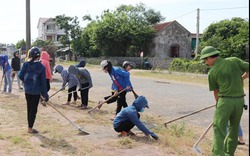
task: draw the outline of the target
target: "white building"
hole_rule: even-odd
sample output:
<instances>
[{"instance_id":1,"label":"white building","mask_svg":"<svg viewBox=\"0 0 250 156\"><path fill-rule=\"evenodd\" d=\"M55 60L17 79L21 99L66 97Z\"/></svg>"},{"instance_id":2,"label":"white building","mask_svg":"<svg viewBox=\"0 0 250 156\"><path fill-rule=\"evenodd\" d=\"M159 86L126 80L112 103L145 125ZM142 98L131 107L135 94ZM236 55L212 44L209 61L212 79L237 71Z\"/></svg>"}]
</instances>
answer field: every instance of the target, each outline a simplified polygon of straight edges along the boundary
<instances>
[{"instance_id":1,"label":"white building","mask_svg":"<svg viewBox=\"0 0 250 156\"><path fill-rule=\"evenodd\" d=\"M62 46L60 42L59 41L60 37L66 35L65 31L63 29L59 29L58 25L56 23L53 19L54 18L39 18L38 25L37 24L38 34L38 39L45 40L50 40L54 42L57 46Z\"/></svg>"}]
</instances>

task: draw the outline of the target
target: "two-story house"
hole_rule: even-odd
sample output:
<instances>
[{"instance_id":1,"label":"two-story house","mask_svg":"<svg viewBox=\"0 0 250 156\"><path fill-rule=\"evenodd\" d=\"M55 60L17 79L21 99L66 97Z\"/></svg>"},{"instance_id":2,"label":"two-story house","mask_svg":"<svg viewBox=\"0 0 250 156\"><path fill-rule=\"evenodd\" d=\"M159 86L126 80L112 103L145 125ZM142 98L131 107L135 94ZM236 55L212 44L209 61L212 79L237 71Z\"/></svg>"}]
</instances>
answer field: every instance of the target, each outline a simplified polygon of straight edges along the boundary
<instances>
[{"instance_id":1,"label":"two-story house","mask_svg":"<svg viewBox=\"0 0 250 156\"><path fill-rule=\"evenodd\" d=\"M57 46L62 46L60 42L59 41L60 37L66 35L65 31L63 29L59 29L58 25L57 24L53 19L54 18L39 18L38 25L37 24L38 34L38 38L42 40L50 40L54 42Z\"/></svg>"}]
</instances>

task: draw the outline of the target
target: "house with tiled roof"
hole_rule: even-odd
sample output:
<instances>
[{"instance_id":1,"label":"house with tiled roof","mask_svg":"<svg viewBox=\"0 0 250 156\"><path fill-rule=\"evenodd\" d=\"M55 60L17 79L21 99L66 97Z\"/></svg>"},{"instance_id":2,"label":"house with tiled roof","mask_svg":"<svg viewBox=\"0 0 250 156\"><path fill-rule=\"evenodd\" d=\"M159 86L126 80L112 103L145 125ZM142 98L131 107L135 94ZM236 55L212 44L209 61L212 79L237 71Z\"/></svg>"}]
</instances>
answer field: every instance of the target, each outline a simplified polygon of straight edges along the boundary
<instances>
[{"instance_id":1,"label":"house with tiled roof","mask_svg":"<svg viewBox=\"0 0 250 156\"><path fill-rule=\"evenodd\" d=\"M39 18L38 25L37 24L38 34L38 39L45 40L50 40L54 42L57 46L61 46L59 40L61 36L65 36L66 34L64 30L59 28L57 24L53 19L54 18Z\"/></svg>"},{"instance_id":2,"label":"house with tiled roof","mask_svg":"<svg viewBox=\"0 0 250 156\"><path fill-rule=\"evenodd\" d=\"M167 22L154 25L153 28L156 30L155 35L153 41L153 45L150 50L150 56L158 57L163 58L191 58L192 56L192 43L191 34L189 31L176 21L175 20L173 21Z\"/></svg>"}]
</instances>

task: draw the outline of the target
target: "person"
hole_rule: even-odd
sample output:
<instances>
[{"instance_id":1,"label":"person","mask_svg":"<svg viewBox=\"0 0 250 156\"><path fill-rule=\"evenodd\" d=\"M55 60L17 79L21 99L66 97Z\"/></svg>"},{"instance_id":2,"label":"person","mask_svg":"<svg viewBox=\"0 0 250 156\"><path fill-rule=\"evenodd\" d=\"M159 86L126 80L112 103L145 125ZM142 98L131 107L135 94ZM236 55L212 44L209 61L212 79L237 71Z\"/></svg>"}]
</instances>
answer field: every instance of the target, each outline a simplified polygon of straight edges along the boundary
<instances>
[{"instance_id":1,"label":"person","mask_svg":"<svg viewBox=\"0 0 250 156\"><path fill-rule=\"evenodd\" d=\"M2 67L3 72L2 79L4 79L4 84L3 91L0 93L6 94L4 93L8 93L10 94L12 92L12 88L11 73L12 69L8 61L8 55L2 54L4 55L0 55L0 63ZM8 92L7 91L7 86L8 88Z\"/></svg>"},{"instance_id":2,"label":"person","mask_svg":"<svg viewBox=\"0 0 250 156\"><path fill-rule=\"evenodd\" d=\"M31 58L30 54L30 50L28 50L26 57L24 60L24 62L26 62L30 60Z\"/></svg>"},{"instance_id":3,"label":"person","mask_svg":"<svg viewBox=\"0 0 250 156\"><path fill-rule=\"evenodd\" d=\"M239 125L238 132L238 145L245 145L245 143L243 137L243 131L241 125Z\"/></svg>"},{"instance_id":4,"label":"person","mask_svg":"<svg viewBox=\"0 0 250 156\"><path fill-rule=\"evenodd\" d=\"M131 85L129 74L129 73L125 71L118 67L113 67L111 62L107 60L103 60L100 65L101 65L102 70L106 73L108 73L111 79L112 83L111 87L112 93L112 94L116 100L117 97L117 102L116 113L114 114L118 114L121 111L122 107L124 108L128 106L127 102L126 101L126 96L127 92L131 91L132 86ZM125 89L125 91L121 92L118 96L118 93Z\"/></svg>"},{"instance_id":5,"label":"person","mask_svg":"<svg viewBox=\"0 0 250 156\"><path fill-rule=\"evenodd\" d=\"M43 65L44 65L46 73L46 80L47 88L47 92L49 92L50 88L50 82L53 80L51 72L50 63L50 58L49 54L45 51L42 51L41 54L40 60Z\"/></svg>"},{"instance_id":6,"label":"person","mask_svg":"<svg viewBox=\"0 0 250 156\"><path fill-rule=\"evenodd\" d=\"M66 105L70 105L71 100L72 96L72 94L73 92L74 104L76 104L77 98L77 90L78 80L73 74L67 73L69 72L62 67L64 66L58 65L55 67L55 73L59 73L61 76L63 80L62 88L59 90L64 90L67 83L68 83L68 98L66 103L64 104Z\"/></svg>"},{"instance_id":7,"label":"person","mask_svg":"<svg viewBox=\"0 0 250 156\"><path fill-rule=\"evenodd\" d=\"M238 145L245 145L245 143L243 137L243 131L241 126L239 123L238 134ZM227 134L228 132L228 124L227 126Z\"/></svg>"},{"instance_id":8,"label":"person","mask_svg":"<svg viewBox=\"0 0 250 156\"><path fill-rule=\"evenodd\" d=\"M75 66L79 68L84 68L86 64L85 60L79 60L81 61L77 64ZM79 95L77 93L77 99L81 99Z\"/></svg>"},{"instance_id":9,"label":"person","mask_svg":"<svg viewBox=\"0 0 250 156\"><path fill-rule=\"evenodd\" d=\"M243 80L249 77L249 63L235 57L223 58L219 57L220 52L212 46L207 46L202 49L200 59L205 61L205 63L211 67L208 73L209 90L213 91L216 102L216 109L214 114L213 125L214 137L213 135L212 155L234 155L234 153L238 144L238 131L239 125L243 111L244 103L244 99ZM229 121L229 133L227 138L226 136L227 130L225 129Z\"/></svg>"},{"instance_id":10,"label":"person","mask_svg":"<svg viewBox=\"0 0 250 156\"><path fill-rule=\"evenodd\" d=\"M145 107L146 108L149 108L147 100L144 96L140 96L136 99L135 99L133 103L129 106L121 110L116 116L113 122L113 126L115 131L121 133L121 136L134 135L134 133L130 130L135 126L140 130L147 136L150 136L156 140L158 139L158 136L154 133L149 130L140 120L140 113L138 112L144 112Z\"/></svg>"},{"instance_id":11,"label":"person","mask_svg":"<svg viewBox=\"0 0 250 156\"><path fill-rule=\"evenodd\" d=\"M130 71L133 67L132 63L128 61L124 61L122 65L123 69L127 72L128 72L129 76L130 77ZM129 81L130 85L128 86L132 86L130 88L131 91L133 91L133 87L131 81ZM129 79L130 79L130 78L129 78Z\"/></svg>"},{"instance_id":12,"label":"person","mask_svg":"<svg viewBox=\"0 0 250 156\"><path fill-rule=\"evenodd\" d=\"M21 64L20 58L19 54L19 51L15 51L13 55L14 56L11 61L12 73L12 84L15 76L17 77L17 81L19 89L21 90L23 89L20 84L20 80L18 76L19 70L20 72Z\"/></svg>"},{"instance_id":13,"label":"person","mask_svg":"<svg viewBox=\"0 0 250 156\"><path fill-rule=\"evenodd\" d=\"M104 72L109 74L110 77L112 81L111 92L112 95L111 96L115 96L109 100L111 101L107 101L108 105L110 103L112 103L112 101L117 101L116 113L114 114L116 115L121 111L122 107L124 108L128 106L126 100L126 93L130 91L131 91L132 86L131 85L129 73L125 71L118 67L113 67L111 62L107 60L103 60L100 64L101 67ZM118 96L118 93L125 89L125 91L121 92ZM105 98L106 100L109 96ZM113 118L110 119L113 120Z\"/></svg>"},{"instance_id":14,"label":"person","mask_svg":"<svg viewBox=\"0 0 250 156\"><path fill-rule=\"evenodd\" d=\"M85 60L79 60L81 61L77 64L75 66L79 68L81 67L84 68L86 64Z\"/></svg>"},{"instance_id":15,"label":"person","mask_svg":"<svg viewBox=\"0 0 250 156\"><path fill-rule=\"evenodd\" d=\"M27 104L27 109L28 129L28 133L38 133L37 129L33 129L34 124L35 122L37 111L38 106L40 98L40 94L44 95L44 98L46 102L49 100L48 93L47 95L46 75L45 68L41 63L39 60L40 54L40 50L36 47L32 47L30 50L30 57L29 61L25 62L22 67L19 73L19 78L24 82L24 86L25 96Z\"/></svg>"},{"instance_id":16,"label":"person","mask_svg":"<svg viewBox=\"0 0 250 156\"><path fill-rule=\"evenodd\" d=\"M75 75L77 78L79 83L79 87L78 91L79 90L81 94L80 93L81 97L81 105L79 107L82 109L87 109L88 105L89 90L92 86L93 87L91 76L89 72L86 68L77 68L76 66L72 65L70 65L68 69L68 72L71 74Z\"/></svg>"}]
</instances>

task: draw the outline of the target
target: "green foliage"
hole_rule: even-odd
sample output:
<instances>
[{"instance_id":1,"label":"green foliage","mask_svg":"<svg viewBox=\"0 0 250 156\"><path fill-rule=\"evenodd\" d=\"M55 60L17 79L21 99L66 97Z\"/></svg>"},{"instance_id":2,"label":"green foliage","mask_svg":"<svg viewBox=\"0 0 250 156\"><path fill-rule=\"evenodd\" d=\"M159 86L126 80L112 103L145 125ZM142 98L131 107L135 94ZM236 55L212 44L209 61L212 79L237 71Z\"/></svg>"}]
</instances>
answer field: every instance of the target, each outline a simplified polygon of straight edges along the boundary
<instances>
[{"instance_id":1,"label":"green foliage","mask_svg":"<svg viewBox=\"0 0 250 156\"><path fill-rule=\"evenodd\" d=\"M82 50L81 41L81 37L82 29L79 24L78 18L77 16L73 17L66 16L63 14L64 15L59 15L54 18L54 19L59 26L60 29L64 29L66 34L66 35L61 37L59 40L64 46L68 46L67 45L70 47L72 46L75 57L76 55L81 53L83 49Z\"/></svg>"},{"instance_id":2,"label":"green foliage","mask_svg":"<svg viewBox=\"0 0 250 156\"><path fill-rule=\"evenodd\" d=\"M238 18L233 18L230 20L222 20L216 23L211 24L208 28L204 31L200 48L201 49L208 45L214 46L216 48L221 51L221 52L220 56L224 58L229 57L236 57L240 58L244 60L246 59L246 46L249 42L249 21L245 19L240 18L236 17Z\"/></svg>"},{"instance_id":3,"label":"green foliage","mask_svg":"<svg viewBox=\"0 0 250 156\"><path fill-rule=\"evenodd\" d=\"M197 58L194 60L185 59L175 58L171 63L169 69L171 71L185 72L192 73L199 73L206 74L208 72L209 68L210 67L206 65L198 59Z\"/></svg>"},{"instance_id":4,"label":"green foliage","mask_svg":"<svg viewBox=\"0 0 250 156\"><path fill-rule=\"evenodd\" d=\"M50 40L44 40L46 41L38 39L37 39L32 43L32 47L35 46L40 48L46 45L54 45L54 42Z\"/></svg>"},{"instance_id":5,"label":"green foliage","mask_svg":"<svg viewBox=\"0 0 250 156\"><path fill-rule=\"evenodd\" d=\"M159 13L151 9L147 10L144 4L140 4L135 6L129 5L122 5L118 7L115 11L106 10L102 13L101 17L96 20L91 21L84 30L81 37L81 41L83 46L84 46L83 51L84 54L90 56L137 56L139 51L144 51L145 55L147 55L148 49L152 42L154 31L150 24L153 24L159 22L164 19ZM89 20L92 18L86 15L83 20Z\"/></svg>"},{"instance_id":6,"label":"green foliage","mask_svg":"<svg viewBox=\"0 0 250 156\"><path fill-rule=\"evenodd\" d=\"M16 43L16 48L19 49L24 46L26 46L26 43L24 39L20 40Z\"/></svg>"},{"instance_id":7,"label":"green foliage","mask_svg":"<svg viewBox=\"0 0 250 156\"><path fill-rule=\"evenodd\" d=\"M175 124L170 127L171 128L171 132L177 137L181 137L185 135L184 134L186 130L186 128L185 123L183 123L180 125Z\"/></svg>"},{"instance_id":8,"label":"green foliage","mask_svg":"<svg viewBox=\"0 0 250 156\"><path fill-rule=\"evenodd\" d=\"M19 144L23 142L24 141L23 138L22 138L18 136L15 136L11 137L11 142L14 144Z\"/></svg>"}]
</instances>

